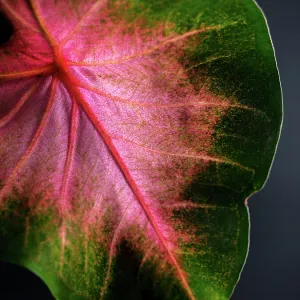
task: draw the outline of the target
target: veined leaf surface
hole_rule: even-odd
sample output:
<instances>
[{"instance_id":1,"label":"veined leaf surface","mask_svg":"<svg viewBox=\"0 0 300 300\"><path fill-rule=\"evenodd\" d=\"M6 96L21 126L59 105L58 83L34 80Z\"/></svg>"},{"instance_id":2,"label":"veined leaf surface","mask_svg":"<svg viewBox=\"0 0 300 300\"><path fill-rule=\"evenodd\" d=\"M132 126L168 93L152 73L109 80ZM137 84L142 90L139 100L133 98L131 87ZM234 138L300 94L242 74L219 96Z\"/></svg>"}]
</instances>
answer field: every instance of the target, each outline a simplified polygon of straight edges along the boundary
<instances>
[{"instance_id":1,"label":"veined leaf surface","mask_svg":"<svg viewBox=\"0 0 300 300\"><path fill-rule=\"evenodd\" d=\"M238 279L247 254L249 225L246 198L261 188L267 177L278 139L282 116L280 84L274 54L265 19L253 0L164 0L64 1L12 0L0 1L1 9L11 21L15 31L11 39L0 48L0 143L1 258L27 267L43 279L57 299L228 299Z\"/></svg>"}]
</instances>

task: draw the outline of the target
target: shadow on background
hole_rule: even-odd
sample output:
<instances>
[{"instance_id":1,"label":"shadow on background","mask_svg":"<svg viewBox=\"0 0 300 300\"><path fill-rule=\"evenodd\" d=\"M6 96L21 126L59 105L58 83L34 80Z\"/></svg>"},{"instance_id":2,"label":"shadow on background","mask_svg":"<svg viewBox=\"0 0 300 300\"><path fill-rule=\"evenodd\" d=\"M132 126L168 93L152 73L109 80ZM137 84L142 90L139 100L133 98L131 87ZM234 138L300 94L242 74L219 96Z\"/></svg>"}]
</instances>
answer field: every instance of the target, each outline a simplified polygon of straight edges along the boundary
<instances>
[{"instance_id":1,"label":"shadow on background","mask_svg":"<svg viewBox=\"0 0 300 300\"><path fill-rule=\"evenodd\" d=\"M1 261L0 262L0 276L1 280L0 291L0 299L5 300L54 300L48 288L40 278L33 273L26 269L17 265Z\"/></svg>"},{"instance_id":2,"label":"shadow on background","mask_svg":"<svg viewBox=\"0 0 300 300\"><path fill-rule=\"evenodd\" d=\"M9 40L13 33L13 27L11 23L5 15L0 11L0 46L4 44L5 42L9 41Z\"/></svg>"}]
</instances>

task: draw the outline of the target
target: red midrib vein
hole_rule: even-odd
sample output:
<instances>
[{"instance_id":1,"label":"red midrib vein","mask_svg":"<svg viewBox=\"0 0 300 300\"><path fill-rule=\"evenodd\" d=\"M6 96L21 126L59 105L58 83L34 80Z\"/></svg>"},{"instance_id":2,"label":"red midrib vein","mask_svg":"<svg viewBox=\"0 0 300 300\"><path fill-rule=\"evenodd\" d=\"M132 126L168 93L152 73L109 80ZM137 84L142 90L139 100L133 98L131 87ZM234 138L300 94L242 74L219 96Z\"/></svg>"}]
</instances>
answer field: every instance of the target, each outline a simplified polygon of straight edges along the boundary
<instances>
[{"instance_id":1,"label":"red midrib vein","mask_svg":"<svg viewBox=\"0 0 300 300\"><path fill-rule=\"evenodd\" d=\"M168 256L171 262L175 268L184 287L191 299L195 299L184 275L184 273L173 254L167 245L167 243L156 222L143 195L125 163L119 152L115 146L110 136L88 103L84 98L77 85L77 81L71 73L65 59L61 54L59 49L54 49L59 79L63 82L71 97L75 99L80 105L103 140L108 149L123 175L125 179L135 196L143 210Z\"/></svg>"},{"instance_id":2,"label":"red midrib vein","mask_svg":"<svg viewBox=\"0 0 300 300\"><path fill-rule=\"evenodd\" d=\"M179 278L190 299L195 300L195 298L188 283L183 271L172 252L167 245L167 243L158 226L155 221L155 220L143 195L131 174L129 170L109 135L102 124L97 117L92 109L84 98L77 85L77 81L72 74L59 46L54 38L48 30L43 21L39 13L37 4L34 0L30 0L30 4L32 8L35 17L42 30L44 36L53 50L55 60L56 72L57 75L69 93L71 98L77 101L88 117L96 130L103 140L105 144L119 168L140 205L148 219L169 258L171 263L175 268Z\"/></svg>"}]
</instances>

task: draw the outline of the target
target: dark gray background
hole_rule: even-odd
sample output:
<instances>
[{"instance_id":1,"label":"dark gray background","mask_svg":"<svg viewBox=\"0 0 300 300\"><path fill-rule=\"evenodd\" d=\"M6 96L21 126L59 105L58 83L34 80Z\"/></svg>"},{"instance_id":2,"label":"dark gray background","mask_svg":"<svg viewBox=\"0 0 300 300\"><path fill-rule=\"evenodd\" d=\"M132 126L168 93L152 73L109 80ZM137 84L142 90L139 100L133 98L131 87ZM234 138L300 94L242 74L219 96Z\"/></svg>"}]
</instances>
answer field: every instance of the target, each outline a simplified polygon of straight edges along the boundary
<instances>
[{"instance_id":1,"label":"dark gray background","mask_svg":"<svg viewBox=\"0 0 300 300\"><path fill-rule=\"evenodd\" d=\"M251 218L251 232L250 249L247 261L239 282L231 300L270 300L284 299L293 300L300 300L300 199L299 195L300 185L298 170L300 163L300 142L298 130L300 129L299 115L300 103L299 91L300 85L299 77L300 61L300 42L299 38L300 26L300 0L257 0L267 18L276 53L278 65L280 72L283 92L284 106L284 118L282 134L273 166L269 179L263 190L248 200Z\"/></svg>"},{"instance_id":2,"label":"dark gray background","mask_svg":"<svg viewBox=\"0 0 300 300\"><path fill-rule=\"evenodd\" d=\"M300 82L297 73L300 68L300 49L299 45L300 19L300 0L257 0L264 11L268 21L277 57L283 89L285 116L282 134L277 153L269 179L264 189L249 200L251 219L251 244L248 259L239 282L231 300L281 300L300 300L300 199L299 195L300 187L299 176L297 171L300 164L300 140L297 135L300 128L299 115L300 104L299 89ZM48 289L35 275L18 267L0 263L1 282L0 287L0 298L5 300L12 299L51 299Z\"/></svg>"}]
</instances>

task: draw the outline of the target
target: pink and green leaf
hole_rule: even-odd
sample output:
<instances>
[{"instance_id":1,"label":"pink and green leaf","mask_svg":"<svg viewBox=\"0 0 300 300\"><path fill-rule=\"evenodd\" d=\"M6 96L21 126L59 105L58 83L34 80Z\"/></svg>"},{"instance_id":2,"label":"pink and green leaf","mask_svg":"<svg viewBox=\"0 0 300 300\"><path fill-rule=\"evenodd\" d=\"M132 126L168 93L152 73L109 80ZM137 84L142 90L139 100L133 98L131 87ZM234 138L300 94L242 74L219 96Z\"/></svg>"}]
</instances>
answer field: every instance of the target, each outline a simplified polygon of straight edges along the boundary
<instances>
[{"instance_id":1,"label":"pink and green leaf","mask_svg":"<svg viewBox=\"0 0 300 300\"><path fill-rule=\"evenodd\" d=\"M126 0L2 1L0 9L11 21L15 31L10 40L0 47L0 242L0 258L27 267L43 279L56 299L229 299L247 256L249 225L246 199L262 187L267 178L278 140L282 116L280 83L272 45L264 16L253 0Z\"/></svg>"}]
</instances>

